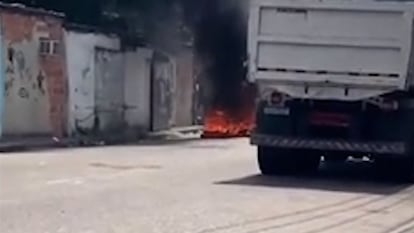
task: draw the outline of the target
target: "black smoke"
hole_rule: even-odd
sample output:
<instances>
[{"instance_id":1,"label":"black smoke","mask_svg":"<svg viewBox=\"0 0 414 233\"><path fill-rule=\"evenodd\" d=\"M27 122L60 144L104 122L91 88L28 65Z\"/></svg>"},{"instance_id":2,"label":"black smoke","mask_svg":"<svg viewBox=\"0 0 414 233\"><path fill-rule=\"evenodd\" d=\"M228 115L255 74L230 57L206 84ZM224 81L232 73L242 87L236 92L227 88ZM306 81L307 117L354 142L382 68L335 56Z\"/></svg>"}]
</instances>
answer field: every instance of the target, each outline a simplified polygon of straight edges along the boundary
<instances>
[{"instance_id":1,"label":"black smoke","mask_svg":"<svg viewBox=\"0 0 414 233\"><path fill-rule=\"evenodd\" d=\"M206 0L202 1L197 1L197 7L188 7L186 12L197 12L197 16L193 17L193 29L195 36L195 41L196 49L204 64L203 65L204 70L212 87L212 95L210 101L211 107L219 107L229 109L233 108L238 109L243 104L241 89L246 77L246 67L244 66L247 55L247 21L244 6L238 0ZM198 10L194 11L198 6Z\"/></svg>"}]
</instances>

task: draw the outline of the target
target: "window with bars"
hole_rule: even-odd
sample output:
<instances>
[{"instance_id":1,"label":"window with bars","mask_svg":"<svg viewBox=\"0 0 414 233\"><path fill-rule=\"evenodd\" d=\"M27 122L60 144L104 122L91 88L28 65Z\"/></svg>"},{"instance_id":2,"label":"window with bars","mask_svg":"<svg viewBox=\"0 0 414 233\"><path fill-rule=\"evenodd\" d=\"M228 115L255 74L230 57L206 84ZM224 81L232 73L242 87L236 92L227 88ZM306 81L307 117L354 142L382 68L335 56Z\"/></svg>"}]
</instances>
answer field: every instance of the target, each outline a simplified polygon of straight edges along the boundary
<instances>
[{"instance_id":1,"label":"window with bars","mask_svg":"<svg viewBox=\"0 0 414 233\"><path fill-rule=\"evenodd\" d=\"M52 40L47 38L40 38L39 47L39 51L40 55L56 55L60 54L60 42L56 40Z\"/></svg>"}]
</instances>

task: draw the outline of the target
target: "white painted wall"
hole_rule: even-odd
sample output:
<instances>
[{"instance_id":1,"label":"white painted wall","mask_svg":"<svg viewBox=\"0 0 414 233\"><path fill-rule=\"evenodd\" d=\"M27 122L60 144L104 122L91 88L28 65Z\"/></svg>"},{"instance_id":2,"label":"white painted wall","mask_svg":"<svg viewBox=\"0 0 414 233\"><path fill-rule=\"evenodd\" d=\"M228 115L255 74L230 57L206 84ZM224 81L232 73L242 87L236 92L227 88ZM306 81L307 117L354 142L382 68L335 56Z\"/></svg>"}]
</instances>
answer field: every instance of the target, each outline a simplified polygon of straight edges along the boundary
<instances>
[{"instance_id":1,"label":"white painted wall","mask_svg":"<svg viewBox=\"0 0 414 233\"><path fill-rule=\"evenodd\" d=\"M150 105L151 95L151 62L153 55L153 51L145 48L139 48L134 51L129 51L125 53L125 104L127 108L125 114L125 119L129 127L141 129L145 131L150 130L151 124L151 109Z\"/></svg>"},{"instance_id":2,"label":"white painted wall","mask_svg":"<svg viewBox=\"0 0 414 233\"><path fill-rule=\"evenodd\" d=\"M95 96L95 69L94 65L95 55L95 48L97 47L114 50L120 50L121 46L120 40L118 37L94 33L88 33L73 31L65 31L65 35L67 50L67 60L69 87L69 117L68 122L69 132L73 134L75 132L75 120L82 121L79 125L83 128L90 129L93 127L94 120Z\"/></svg>"}]
</instances>

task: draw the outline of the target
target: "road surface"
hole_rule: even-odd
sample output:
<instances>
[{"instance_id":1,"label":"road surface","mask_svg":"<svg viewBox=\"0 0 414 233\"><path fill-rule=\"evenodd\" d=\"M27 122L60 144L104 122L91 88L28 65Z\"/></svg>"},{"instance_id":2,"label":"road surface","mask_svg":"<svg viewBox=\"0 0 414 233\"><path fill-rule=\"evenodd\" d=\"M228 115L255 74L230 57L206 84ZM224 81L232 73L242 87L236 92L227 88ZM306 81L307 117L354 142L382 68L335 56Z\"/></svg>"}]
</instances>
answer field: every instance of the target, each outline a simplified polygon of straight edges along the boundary
<instances>
[{"instance_id":1,"label":"road surface","mask_svg":"<svg viewBox=\"0 0 414 233\"><path fill-rule=\"evenodd\" d=\"M258 175L255 158L255 149L249 146L246 139L229 140L209 140L162 144L44 151L7 155L0 155L0 232L5 233L185 233L269 233L277 232L296 233L414 233L414 186L380 181L370 178L369 164L357 163L339 167L324 167L318 175L313 177L268 178Z\"/></svg>"}]
</instances>

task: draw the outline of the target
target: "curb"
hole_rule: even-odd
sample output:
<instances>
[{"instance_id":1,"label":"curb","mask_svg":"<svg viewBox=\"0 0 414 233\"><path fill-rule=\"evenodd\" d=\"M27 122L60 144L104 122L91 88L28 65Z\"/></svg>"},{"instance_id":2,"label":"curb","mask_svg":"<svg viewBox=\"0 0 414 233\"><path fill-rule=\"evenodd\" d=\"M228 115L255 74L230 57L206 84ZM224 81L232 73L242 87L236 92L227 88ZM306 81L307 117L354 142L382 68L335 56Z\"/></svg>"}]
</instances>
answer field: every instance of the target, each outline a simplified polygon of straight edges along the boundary
<instances>
[{"instance_id":1,"label":"curb","mask_svg":"<svg viewBox=\"0 0 414 233\"><path fill-rule=\"evenodd\" d=\"M16 142L6 142L0 143L0 153L5 153L22 152L30 150L46 149L57 148L63 148L71 146L69 141L65 142L59 141L45 141L33 142L29 142L22 140L24 141Z\"/></svg>"},{"instance_id":2,"label":"curb","mask_svg":"<svg viewBox=\"0 0 414 233\"><path fill-rule=\"evenodd\" d=\"M11 153L45 149L64 148L72 148L93 147L117 145L130 144L140 144L140 142L157 141L183 141L197 139L201 138L201 126L192 126L188 127L174 128L170 130L148 133L146 136L129 138L123 135L108 137L79 137L59 139L55 138L27 138L17 139L10 141L0 141L0 153Z\"/></svg>"}]
</instances>

